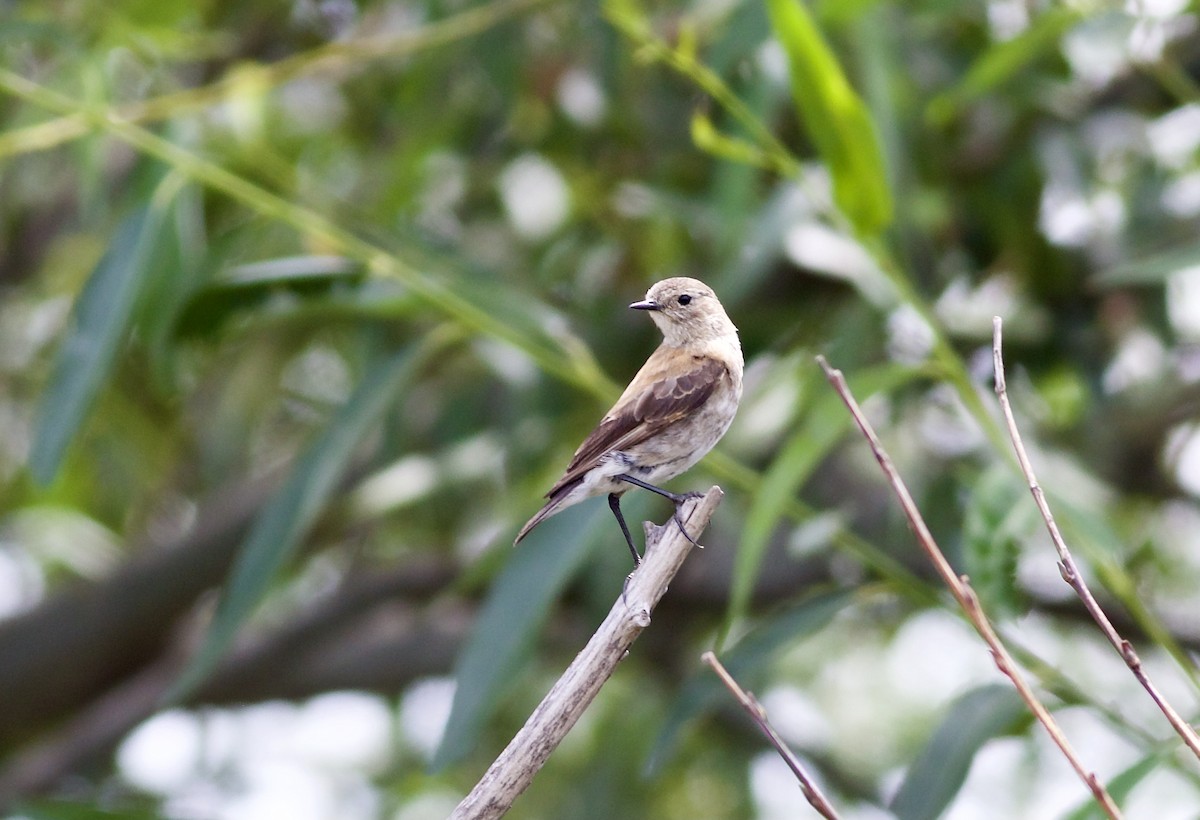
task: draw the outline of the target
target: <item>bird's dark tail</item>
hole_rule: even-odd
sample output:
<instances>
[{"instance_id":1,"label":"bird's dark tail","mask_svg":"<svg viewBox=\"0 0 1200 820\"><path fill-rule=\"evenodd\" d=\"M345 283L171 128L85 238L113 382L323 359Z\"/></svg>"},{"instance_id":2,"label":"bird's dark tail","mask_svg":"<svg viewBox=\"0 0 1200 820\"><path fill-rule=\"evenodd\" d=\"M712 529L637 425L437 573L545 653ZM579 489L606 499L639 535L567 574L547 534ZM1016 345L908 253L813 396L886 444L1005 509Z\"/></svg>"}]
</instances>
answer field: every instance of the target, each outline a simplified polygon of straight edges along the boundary
<instances>
[{"instance_id":1,"label":"bird's dark tail","mask_svg":"<svg viewBox=\"0 0 1200 820\"><path fill-rule=\"evenodd\" d=\"M554 515L572 504L564 503L574 485L562 488L551 496L549 501L522 527L514 541L514 546L520 543L528 534L534 528L545 519Z\"/></svg>"}]
</instances>

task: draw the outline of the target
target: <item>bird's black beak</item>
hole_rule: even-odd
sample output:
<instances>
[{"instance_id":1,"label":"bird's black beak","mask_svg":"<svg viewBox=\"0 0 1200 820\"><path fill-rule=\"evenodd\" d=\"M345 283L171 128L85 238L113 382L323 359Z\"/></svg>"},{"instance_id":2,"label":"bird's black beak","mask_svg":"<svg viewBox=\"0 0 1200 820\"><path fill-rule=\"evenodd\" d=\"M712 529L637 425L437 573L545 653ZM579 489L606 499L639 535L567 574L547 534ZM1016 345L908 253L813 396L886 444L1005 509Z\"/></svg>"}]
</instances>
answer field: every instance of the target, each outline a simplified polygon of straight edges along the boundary
<instances>
[{"instance_id":1,"label":"bird's black beak","mask_svg":"<svg viewBox=\"0 0 1200 820\"><path fill-rule=\"evenodd\" d=\"M642 310L658 311L662 309L658 303L652 300L645 300L631 303L628 308Z\"/></svg>"}]
</instances>

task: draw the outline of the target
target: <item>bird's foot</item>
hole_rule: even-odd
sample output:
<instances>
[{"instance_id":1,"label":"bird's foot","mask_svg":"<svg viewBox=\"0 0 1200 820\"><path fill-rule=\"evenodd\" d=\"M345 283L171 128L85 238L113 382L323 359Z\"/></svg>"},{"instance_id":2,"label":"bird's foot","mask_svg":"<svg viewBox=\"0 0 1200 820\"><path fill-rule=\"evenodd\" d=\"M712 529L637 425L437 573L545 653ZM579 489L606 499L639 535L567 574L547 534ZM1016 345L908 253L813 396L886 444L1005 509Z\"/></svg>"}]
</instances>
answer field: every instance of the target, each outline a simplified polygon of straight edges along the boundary
<instances>
[{"instance_id":1,"label":"bird's foot","mask_svg":"<svg viewBox=\"0 0 1200 820\"><path fill-rule=\"evenodd\" d=\"M705 494L701 492L691 491L683 494L673 493L668 494L665 496L677 506L682 504L687 501L696 499L703 498Z\"/></svg>"},{"instance_id":2,"label":"bird's foot","mask_svg":"<svg viewBox=\"0 0 1200 820\"><path fill-rule=\"evenodd\" d=\"M679 516L678 507L677 507L672 517L686 539L697 548L703 549L703 545L696 541L687 531L683 521Z\"/></svg>"}]
</instances>

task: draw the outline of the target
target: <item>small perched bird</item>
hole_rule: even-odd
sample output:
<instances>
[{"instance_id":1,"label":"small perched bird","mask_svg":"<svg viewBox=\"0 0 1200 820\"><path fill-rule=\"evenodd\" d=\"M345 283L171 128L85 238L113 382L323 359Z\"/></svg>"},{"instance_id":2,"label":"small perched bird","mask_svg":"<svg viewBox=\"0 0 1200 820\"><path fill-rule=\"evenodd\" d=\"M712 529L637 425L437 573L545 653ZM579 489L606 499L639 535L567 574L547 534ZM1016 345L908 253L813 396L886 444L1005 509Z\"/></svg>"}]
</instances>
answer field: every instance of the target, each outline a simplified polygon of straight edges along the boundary
<instances>
[{"instance_id":1,"label":"small perched bird","mask_svg":"<svg viewBox=\"0 0 1200 820\"><path fill-rule=\"evenodd\" d=\"M519 543L541 521L581 501L605 493L637 566L642 561L620 509L620 497L634 485L670 499L676 506L674 517L684 535L691 539L678 516L678 505L691 496L675 494L655 485L685 472L713 448L731 425L742 394L743 357L737 330L712 290L697 279L678 277L656 282L641 300L628 307L648 312L665 337L617 401L575 453L564 474L546 495L548 502L522 527L513 544Z\"/></svg>"}]
</instances>

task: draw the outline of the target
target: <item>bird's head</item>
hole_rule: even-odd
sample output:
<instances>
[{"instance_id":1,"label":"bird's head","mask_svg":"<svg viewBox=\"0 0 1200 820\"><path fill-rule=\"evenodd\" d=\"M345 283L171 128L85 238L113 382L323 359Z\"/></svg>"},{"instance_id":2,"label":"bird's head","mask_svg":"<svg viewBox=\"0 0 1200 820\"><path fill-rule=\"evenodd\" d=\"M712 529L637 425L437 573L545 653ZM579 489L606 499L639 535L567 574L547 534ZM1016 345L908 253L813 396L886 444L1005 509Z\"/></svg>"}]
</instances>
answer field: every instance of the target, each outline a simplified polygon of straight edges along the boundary
<instances>
[{"instance_id":1,"label":"bird's head","mask_svg":"<svg viewBox=\"0 0 1200 820\"><path fill-rule=\"evenodd\" d=\"M675 277L656 282L647 292L644 300L632 303L629 308L649 311L652 318L663 334L667 345L682 347L722 340L731 340L737 344L737 331L712 289L698 280L686 277Z\"/></svg>"}]
</instances>

